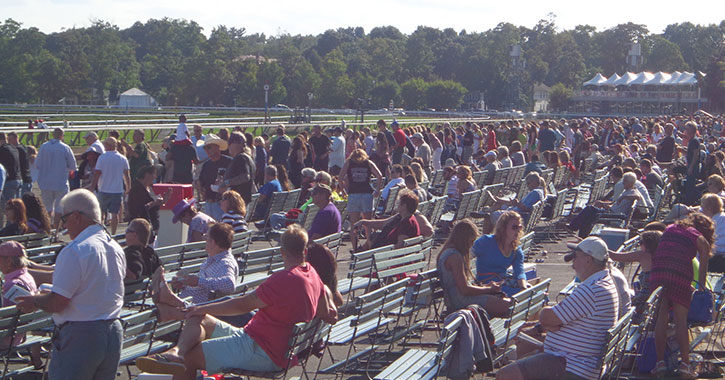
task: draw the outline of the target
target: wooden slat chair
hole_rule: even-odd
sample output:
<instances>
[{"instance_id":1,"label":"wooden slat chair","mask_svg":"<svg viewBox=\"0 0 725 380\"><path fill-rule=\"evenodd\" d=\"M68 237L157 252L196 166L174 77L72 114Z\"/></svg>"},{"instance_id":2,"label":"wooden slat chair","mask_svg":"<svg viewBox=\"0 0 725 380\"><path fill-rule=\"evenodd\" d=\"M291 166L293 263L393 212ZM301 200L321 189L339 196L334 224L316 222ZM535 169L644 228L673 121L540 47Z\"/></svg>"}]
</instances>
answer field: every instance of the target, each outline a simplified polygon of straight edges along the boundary
<instances>
[{"instance_id":1,"label":"wooden slat chair","mask_svg":"<svg viewBox=\"0 0 725 380\"><path fill-rule=\"evenodd\" d=\"M436 195L445 195L445 190L443 174L443 170L437 170L431 174L430 180L429 182L429 186L426 190Z\"/></svg>"},{"instance_id":2,"label":"wooden slat chair","mask_svg":"<svg viewBox=\"0 0 725 380\"><path fill-rule=\"evenodd\" d=\"M49 243L50 241L49 237L44 233L30 233L28 234L0 237L0 243L11 241L15 241L20 243L26 248L32 248L42 246L42 243L44 240Z\"/></svg>"},{"instance_id":3,"label":"wooden slat chair","mask_svg":"<svg viewBox=\"0 0 725 380\"><path fill-rule=\"evenodd\" d=\"M488 196L488 192L494 195L499 195L503 188L503 185L499 183L500 184L494 184L485 186L482 190L480 199L476 207L477 211L479 211L485 208L490 207L495 203L494 199Z\"/></svg>"},{"instance_id":4,"label":"wooden slat chair","mask_svg":"<svg viewBox=\"0 0 725 380\"><path fill-rule=\"evenodd\" d=\"M566 204L567 198L567 189L562 189L556 192L556 200L552 208L552 213L549 217L544 220L545 224L545 228L546 238L547 241L557 240L558 238L556 234L557 229L556 224L560 219L563 215Z\"/></svg>"},{"instance_id":5,"label":"wooden slat chair","mask_svg":"<svg viewBox=\"0 0 725 380\"><path fill-rule=\"evenodd\" d=\"M302 367L302 372L306 379L310 379L306 370L307 360L310 355L301 356L297 362L295 359L301 353L309 349L326 334L329 328L324 322L316 318L308 322L303 322L295 324L293 328L287 351L284 356L287 359L288 365L280 371L270 372L262 372L231 368L224 369L225 379L237 379L237 375L246 378L255 377L273 379L286 379L289 372L295 362Z\"/></svg>"},{"instance_id":6,"label":"wooden slat chair","mask_svg":"<svg viewBox=\"0 0 725 380\"><path fill-rule=\"evenodd\" d=\"M64 244L55 244L51 245L47 245L42 247L32 248L26 251L29 259L36 263L41 264L53 264L56 258L56 252L57 252L64 247Z\"/></svg>"},{"instance_id":7,"label":"wooden slat chair","mask_svg":"<svg viewBox=\"0 0 725 380\"><path fill-rule=\"evenodd\" d=\"M122 318L121 321L124 331L120 361L119 365L127 367L129 378L132 378L130 366L134 364L139 357L151 355L165 351L174 346L174 342L160 339L159 338L172 333L180 331L182 327L182 321L172 321L163 323L159 323L156 316L156 308L128 315Z\"/></svg>"},{"instance_id":8,"label":"wooden slat chair","mask_svg":"<svg viewBox=\"0 0 725 380\"><path fill-rule=\"evenodd\" d=\"M239 287L244 288L248 288L255 287L260 284L271 274L276 262L281 261L280 246L245 252L239 262L240 283Z\"/></svg>"},{"instance_id":9,"label":"wooden slat chair","mask_svg":"<svg viewBox=\"0 0 725 380\"><path fill-rule=\"evenodd\" d=\"M285 212L298 207L300 195L301 195L301 189L295 189L287 192L287 196L285 202L281 211Z\"/></svg>"},{"instance_id":10,"label":"wooden slat chair","mask_svg":"<svg viewBox=\"0 0 725 380\"><path fill-rule=\"evenodd\" d=\"M612 328L607 331L605 342L599 361L598 366L600 369L600 374L599 379L604 378L605 374L608 374L607 379L617 378L618 377L614 374L618 372L622 364L622 360L630 330L631 323L634 311L632 308L620 318Z\"/></svg>"},{"instance_id":11,"label":"wooden slat chair","mask_svg":"<svg viewBox=\"0 0 725 380\"><path fill-rule=\"evenodd\" d=\"M542 201L538 201L533 205L530 213L526 222L524 233L528 233L533 231L535 226L541 218L543 212L544 204Z\"/></svg>"},{"instance_id":12,"label":"wooden slat chair","mask_svg":"<svg viewBox=\"0 0 725 380\"><path fill-rule=\"evenodd\" d=\"M476 188L479 189L483 188L485 186L485 182L487 175L488 172L480 171L478 171L473 173L473 179L476 184Z\"/></svg>"},{"instance_id":13,"label":"wooden slat chair","mask_svg":"<svg viewBox=\"0 0 725 380\"><path fill-rule=\"evenodd\" d=\"M249 223L253 222L253 218L259 201L259 193L255 193L251 195L250 203L249 201L246 205L246 214L245 218L248 223Z\"/></svg>"},{"instance_id":14,"label":"wooden slat chair","mask_svg":"<svg viewBox=\"0 0 725 380\"><path fill-rule=\"evenodd\" d=\"M348 373L363 373L367 370L370 357L374 354L378 347L378 340L387 334L382 331L397 320L387 315L393 311L399 310L404 306L406 292L409 282L409 278L405 278L378 289L371 291L355 298L354 303L354 310L351 315L337 322L331 329L326 342L326 346L347 346L348 350L344 359L340 360L335 359L332 350L327 350L330 354L333 364L319 372L324 373ZM366 347L358 347L359 339L367 335Z\"/></svg>"},{"instance_id":15,"label":"wooden slat chair","mask_svg":"<svg viewBox=\"0 0 725 380\"><path fill-rule=\"evenodd\" d=\"M419 349L410 349L402 356L386 367L384 370L374 377L375 380L397 380L401 379L416 380L432 380L445 373L448 360L458 336L458 331L462 322L462 317L457 317L448 323L443 327L436 351L430 351Z\"/></svg>"},{"instance_id":16,"label":"wooden slat chair","mask_svg":"<svg viewBox=\"0 0 725 380\"><path fill-rule=\"evenodd\" d=\"M512 168L506 168L504 169L500 169L495 171L494 176L492 182L492 184L501 184L505 187L505 181L508 175Z\"/></svg>"},{"instance_id":17,"label":"wooden slat chair","mask_svg":"<svg viewBox=\"0 0 725 380\"><path fill-rule=\"evenodd\" d=\"M530 316L536 315L545 304L549 286L552 279L545 279L538 284L530 288L522 290L511 297L514 301L510 309L510 315L506 318L495 318L490 322L491 329L494 335L494 346L496 350L494 362L498 362L505 357L515 343L515 339L522 326L526 323Z\"/></svg>"},{"instance_id":18,"label":"wooden slat chair","mask_svg":"<svg viewBox=\"0 0 725 380\"><path fill-rule=\"evenodd\" d=\"M421 272L427 267L428 257L431 252L431 247L425 248L421 245L412 246L373 254L373 260L374 270L373 275L381 284L385 284L393 280L399 276L411 273L417 273Z\"/></svg>"},{"instance_id":19,"label":"wooden slat chair","mask_svg":"<svg viewBox=\"0 0 725 380\"><path fill-rule=\"evenodd\" d=\"M423 215L428 215L432 210L433 205L434 201L432 200L427 200L419 203L418 206L417 211L421 213Z\"/></svg>"},{"instance_id":20,"label":"wooden slat chair","mask_svg":"<svg viewBox=\"0 0 725 380\"><path fill-rule=\"evenodd\" d=\"M445 214L443 214L440 220L447 222L451 222L464 219L472 212L473 212L476 205L481 196L481 190L475 190L461 194L461 198L458 207L455 211L451 211Z\"/></svg>"},{"instance_id":21,"label":"wooden slat chair","mask_svg":"<svg viewBox=\"0 0 725 380\"><path fill-rule=\"evenodd\" d=\"M533 232L529 232L521 237L519 241L520 242L520 246L523 252L525 257L531 253L534 247L535 243L534 239L535 237L535 233Z\"/></svg>"},{"instance_id":22,"label":"wooden slat chair","mask_svg":"<svg viewBox=\"0 0 725 380\"><path fill-rule=\"evenodd\" d=\"M327 248L331 250L333 254L337 257L339 249L342 244L342 240L343 232L333 234L314 240L315 243L326 246Z\"/></svg>"},{"instance_id":23,"label":"wooden slat chair","mask_svg":"<svg viewBox=\"0 0 725 380\"><path fill-rule=\"evenodd\" d=\"M445 196L435 198L433 201L433 205L431 208L430 215L426 215L431 225L436 226L441 219L448 197L447 195L443 195Z\"/></svg>"},{"instance_id":24,"label":"wooden slat chair","mask_svg":"<svg viewBox=\"0 0 725 380\"><path fill-rule=\"evenodd\" d=\"M361 289L367 289L378 284L377 279L373 278L372 275L374 266L373 257L375 253L389 251L394 249L393 244L352 254L351 260L348 271L347 278L338 280L338 289L342 295L347 294L348 302L354 297L354 292Z\"/></svg>"},{"instance_id":25,"label":"wooden slat chair","mask_svg":"<svg viewBox=\"0 0 725 380\"><path fill-rule=\"evenodd\" d=\"M0 339L12 342L16 336L26 334L26 339L22 342L16 345L11 344L2 351L3 369L1 379L12 378L36 369L31 363L24 361L10 369L11 359L16 359L19 353L27 350L32 346L36 344L46 344L52 339L40 330L51 328L54 325L50 314L42 311L23 314L14 306L0 308ZM31 335L36 332L39 335Z\"/></svg>"},{"instance_id":26,"label":"wooden slat chair","mask_svg":"<svg viewBox=\"0 0 725 380\"><path fill-rule=\"evenodd\" d=\"M395 213L395 206L397 202L398 195L400 191L404 187L400 186L393 186L389 191L386 199L384 200L381 199L383 206L381 213L379 215L383 216L387 216L391 215Z\"/></svg>"},{"instance_id":27,"label":"wooden slat chair","mask_svg":"<svg viewBox=\"0 0 725 380\"><path fill-rule=\"evenodd\" d=\"M435 314L436 305L433 304L441 300L434 297L436 286L438 281L436 268L416 275L414 286L409 286L406 293L406 302L399 312L391 312L391 315L398 315L398 329L395 334L399 337L403 337L407 338L410 334L422 329ZM422 333L418 336L422 339ZM405 318L403 321L399 318ZM421 318L422 312L424 314Z\"/></svg>"},{"instance_id":28,"label":"wooden slat chair","mask_svg":"<svg viewBox=\"0 0 725 380\"><path fill-rule=\"evenodd\" d=\"M260 223L257 225L262 233L266 232L269 227L269 222L270 216L276 213L280 213L285 211L284 207L285 207L289 192L273 192L270 196L267 204L268 204L267 210L263 219L263 223Z\"/></svg>"},{"instance_id":29,"label":"wooden slat chair","mask_svg":"<svg viewBox=\"0 0 725 380\"><path fill-rule=\"evenodd\" d=\"M346 221L348 218L347 205L347 201L345 200L341 200L339 201L333 201L334 204L337 208L340 213L341 217L341 221L343 230L344 232L346 225Z\"/></svg>"},{"instance_id":30,"label":"wooden slat chair","mask_svg":"<svg viewBox=\"0 0 725 380\"><path fill-rule=\"evenodd\" d=\"M651 292L646 302L647 306L643 311L639 323L635 324L634 315L623 353L623 357L637 357L643 355L636 350L643 346L647 337L647 333L653 330L655 322L661 294L663 288L660 286ZM634 375L637 371L637 360L633 360L633 366L625 373L629 375ZM623 368L620 365L617 369L617 378L620 376ZM705 352L709 352L706 348Z\"/></svg>"}]
</instances>

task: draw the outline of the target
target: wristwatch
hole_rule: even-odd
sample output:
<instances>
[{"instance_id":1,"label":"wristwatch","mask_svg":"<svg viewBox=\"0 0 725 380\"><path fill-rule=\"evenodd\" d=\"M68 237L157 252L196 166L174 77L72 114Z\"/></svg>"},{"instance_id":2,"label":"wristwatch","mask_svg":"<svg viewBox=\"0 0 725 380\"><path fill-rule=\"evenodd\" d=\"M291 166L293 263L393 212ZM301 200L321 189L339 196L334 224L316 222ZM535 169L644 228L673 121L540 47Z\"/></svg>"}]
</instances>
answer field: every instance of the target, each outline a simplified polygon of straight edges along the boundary
<instances>
[{"instance_id":1,"label":"wristwatch","mask_svg":"<svg viewBox=\"0 0 725 380\"><path fill-rule=\"evenodd\" d=\"M541 335L545 332L541 324L542 323L537 323L534 327L534 328L539 335Z\"/></svg>"}]
</instances>

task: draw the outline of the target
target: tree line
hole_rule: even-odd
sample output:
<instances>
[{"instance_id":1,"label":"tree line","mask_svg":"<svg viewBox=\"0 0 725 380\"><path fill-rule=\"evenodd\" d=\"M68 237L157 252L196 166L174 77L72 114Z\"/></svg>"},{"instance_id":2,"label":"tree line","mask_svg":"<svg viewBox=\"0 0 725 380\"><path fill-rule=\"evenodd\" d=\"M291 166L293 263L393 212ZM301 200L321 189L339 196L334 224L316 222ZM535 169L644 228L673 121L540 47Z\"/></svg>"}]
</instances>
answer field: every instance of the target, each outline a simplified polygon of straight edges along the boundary
<instances>
[{"instance_id":1,"label":"tree line","mask_svg":"<svg viewBox=\"0 0 725 380\"><path fill-rule=\"evenodd\" d=\"M725 51L723 39L725 24L696 25L686 22L668 25L663 33L651 33L645 25L629 23L602 30L589 25L579 25L567 31L557 27L554 15L529 28L505 23L479 33L421 26L407 36L393 26L376 27L367 32L361 27L340 28L315 35L277 35L253 34L240 27L218 26L207 37L197 22L178 19L151 19L123 29L104 21L94 21L90 27L69 29L48 34L10 19L0 24L0 103L57 103L61 97L80 104L115 102L122 91L138 86L164 105L264 106L264 84L269 85L269 104L283 103L293 107L358 107L362 99L368 108L387 107L392 99L396 107L411 109L460 107L466 93L482 93L488 106L500 109L512 104L524 109L532 105L532 90L535 82L574 90L597 72L609 75L627 71L626 56L630 41L641 43L644 62L642 69L652 71L701 71L707 73L704 90L715 108L725 108ZM515 44L521 46L523 63L516 68L512 67L511 50ZM315 95L310 102L308 92Z\"/></svg>"}]
</instances>

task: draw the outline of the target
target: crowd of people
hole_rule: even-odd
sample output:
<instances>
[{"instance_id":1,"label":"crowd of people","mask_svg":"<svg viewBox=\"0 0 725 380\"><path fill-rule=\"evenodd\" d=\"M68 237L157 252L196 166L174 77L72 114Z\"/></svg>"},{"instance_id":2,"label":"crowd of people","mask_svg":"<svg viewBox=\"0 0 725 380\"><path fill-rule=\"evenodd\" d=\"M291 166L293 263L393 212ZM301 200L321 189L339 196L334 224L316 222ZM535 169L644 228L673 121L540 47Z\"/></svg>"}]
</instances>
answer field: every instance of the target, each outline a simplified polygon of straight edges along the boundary
<instances>
[{"instance_id":1,"label":"crowd of people","mask_svg":"<svg viewBox=\"0 0 725 380\"><path fill-rule=\"evenodd\" d=\"M317 317L333 323L343 299L337 290L335 255L310 241L339 232L349 223L351 249L358 251L390 245L401 248L407 238L449 233L435 261L449 311L477 303L493 317L505 317L511 305L510 295L537 283L526 276L520 240L535 203L554 204L556 193L542 175L545 169L567 172L567 188L595 170L607 167L612 191L595 204L573 211L567 225L580 236L568 257L580 282L575 291L556 306L543 308L538 323L529 323L521 332L542 341L542 345L518 345L518 360L498 371L497 379L598 378L596 363L608 329L633 305L641 315L650 291L661 285L664 290L655 330L657 364L653 371L661 376L667 369L664 359L668 323L672 318L681 354L680 377L691 378L687 324L693 280L703 285L708 272L725 270L725 179L725 117L695 116L518 121L406 126L379 120L374 128L351 129L314 127L290 137L282 124L270 135L255 136L241 128L205 133L202 125L187 126L185 116L157 153L145 140L144 131L134 131L132 144L113 131L101 142L95 132L84 133L86 146L78 156L64 141L64 130L57 128L39 150L19 144L16 133L0 134L0 165L5 224L0 237L65 229L72 240L58 255L54 268L28 262L22 247L0 247L0 266L7 283L18 284L34 294L39 284L52 282L52 291L15 299L22 311L42 309L53 313L63 350L54 350L50 378L98 378L117 369L122 330L118 322L126 284L151 278L151 292L161 320L187 320L177 346L163 353L138 360L138 366L145 371L174 374L174 379L193 379L199 368L212 372L231 367L262 371L278 370L288 364L283 356L293 324ZM284 230L279 242L285 270L275 273L251 294L221 302L210 302L216 297L234 294L240 269L230 250L234 233L248 231L248 220ZM468 219L435 227L418 209L420 202L448 195L446 210L456 210L463 194L478 188L472 173L484 172L484 182L490 185L497 170L525 165L523 199L487 194L495 203L480 227ZM187 242L205 241L207 257L197 274L177 273L169 283L153 247L160 226L159 209L166 204L173 212L173 222L188 224ZM643 221L656 209L650 193L667 188L675 199L665 222L649 223L638 250L615 254L603 240L588 235L603 215ZM290 213L268 215L272 193L301 188L297 214L314 205L318 210L308 231L293 223ZM196 197L167 205L171 193L155 194L153 183L192 184ZM614 264L617 260L641 264L637 294ZM384 216L380 207L396 189L394 212ZM112 238L123 221L127 222L124 249ZM444 187L423 186L441 169ZM246 213L254 193L259 193L253 216ZM346 201L346 221L335 204ZM77 355L93 347L93 356ZM693 258L700 263L693 275Z\"/></svg>"}]
</instances>

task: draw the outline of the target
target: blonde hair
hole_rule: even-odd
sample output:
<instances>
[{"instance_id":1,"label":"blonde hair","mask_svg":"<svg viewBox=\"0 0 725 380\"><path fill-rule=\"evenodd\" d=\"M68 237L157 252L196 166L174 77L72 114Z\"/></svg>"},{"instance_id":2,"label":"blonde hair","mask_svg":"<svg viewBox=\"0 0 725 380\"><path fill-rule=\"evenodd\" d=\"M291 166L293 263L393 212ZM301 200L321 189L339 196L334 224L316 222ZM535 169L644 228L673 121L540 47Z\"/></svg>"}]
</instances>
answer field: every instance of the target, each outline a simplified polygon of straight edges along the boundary
<instances>
[{"instance_id":1,"label":"blonde hair","mask_svg":"<svg viewBox=\"0 0 725 380\"><path fill-rule=\"evenodd\" d=\"M517 212L509 210L504 212L499 218L494 228L494 238L499 245L503 246L506 235L506 229L511 221L517 221L521 227L519 231L510 248L515 249L519 246L521 238L523 234L523 221L521 217Z\"/></svg>"},{"instance_id":2,"label":"blonde hair","mask_svg":"<svg viewBox=\"0 0 725 380\"><path fill-rule=\"evenodd\" d=\"M459 180L466 180L472 177L472 172L469 166L465 165L462 165L458 167L457 173L462 170L464 170L463 171L465 175L463 176L459 176Z\"/></svg>"},{"instance_id":3,"label":"blonde hair","mask_svg":"<svg viewBox=\"0 0 725 380\"><path fill-rule=\"evenodd\" d=\"M712 214L717 214L723 212L723 202L721 198L717 194L708 193L703 196L701 200L701 206L703 210L707 210L712 211Z\"/></svg>"},{"instance_id":4,"label":"blonde hair","mask_svg":"<svg viewBox=\"0 0 725 380\"><path fill-rule=\"evenodd\" d=\"M299 259L304 259L304 255L308 241L308 234L299 224L293 224L288 226L286 231L282 235L280 239L280 245L285 253Z\"/></svg>"},{"instance_id":5,"label":"blonde hair","mask_svg":"<svg viewBox=\"0 0 725 380\"><path fill-rule=\"evenodd\" d=\"M245 203L243 199L239 193L233 190L227 190L222 194L221 201L227 200L229 202L230 208L242 216L246 216L246 207Z\"/></svg>"},{"instance_id":6,"label":"blonde hair","mask_svg":"<svg viewBox=\"0 0 725 380\"><path fill-rule=\"evenodd\" d=\"M367 160L368 160L368 156L364 149L356 149L352 151L349 157L350 160L356 163L361 163ZM347 130L350 131L352 130Z\"/></svg>"}]
</instances>

